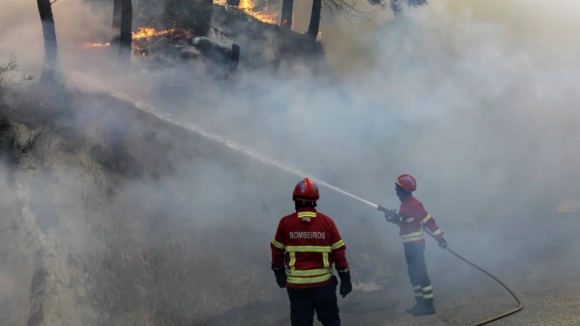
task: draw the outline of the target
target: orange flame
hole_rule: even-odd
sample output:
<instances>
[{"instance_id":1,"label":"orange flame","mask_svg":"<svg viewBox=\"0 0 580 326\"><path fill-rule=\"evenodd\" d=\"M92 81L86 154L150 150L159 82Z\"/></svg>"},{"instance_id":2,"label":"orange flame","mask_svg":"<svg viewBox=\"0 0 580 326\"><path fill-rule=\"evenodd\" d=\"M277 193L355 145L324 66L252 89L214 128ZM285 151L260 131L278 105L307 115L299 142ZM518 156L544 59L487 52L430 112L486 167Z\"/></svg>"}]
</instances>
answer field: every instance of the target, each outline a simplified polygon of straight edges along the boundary
<instances>
[{"instance_id":1,"label":"orange flame","mask_svg":"<svg viewBox=\"0 0 580 326\"><path fill-rule=\"evenodd\" d=\"M242 10L247 14L265 23L272 24L277 24L277 13L266 13L262 11L255 10L255 5L252 0L240 0L238 8ZM218 4L223 5L225 1L221 0L214 0L214 3ZM268 8L267 3L263 10L266 12Z\"/></svg>"},{"instance_id":2,"label":"orange flame","mask_svg":"<svg viewBox=\"0 0 580 326\"><path fill-rule=\"evenodd\" d=\"M162 35L169 34L172 30L173 29L158 31L156 31L155 28L143 27L139 27L138 30L140 31L136 32L138 33L132 32L132 38L133 40L145 38Z\"/></svg>"},{"instance_id":3,"label":"orange flame","mask_svg":"<svg viewBox=\"0 0 580 326\"><path fill-rule=\"evenodd\" d=\"M86 43L84 46L85 49L97 47L106 47L110 46L110 42L106 42L108 43Z\"/></svg>"},{"instance_id":4,"label":"orange flame","mask_svg":"<svg viewBox=\"0 0 580 326\"><path fill-rule=\"evenodd\" d=\"M168 34L174 31L173 29L164 30L158 31L154 28L144 27L139 27L137 32L132 32L132 40L139 40L155 36L164 35ZM107 47L111 46L110 41L106 43L88 43L84 44L84 49L94 48ZM135 50L141 50L134 42L131 47Z\"/></svg>"}]
</instances>

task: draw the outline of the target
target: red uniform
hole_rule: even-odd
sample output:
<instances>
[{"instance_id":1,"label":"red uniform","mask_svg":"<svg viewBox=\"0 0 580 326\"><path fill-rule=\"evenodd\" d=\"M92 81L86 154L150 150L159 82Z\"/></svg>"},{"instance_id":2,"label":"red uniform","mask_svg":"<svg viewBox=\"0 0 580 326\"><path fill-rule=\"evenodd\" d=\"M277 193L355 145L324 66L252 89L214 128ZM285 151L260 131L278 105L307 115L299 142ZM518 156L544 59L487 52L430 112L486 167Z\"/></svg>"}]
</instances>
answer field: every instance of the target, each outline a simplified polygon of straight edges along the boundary
<instances>
[{"instance_id":1,"label":"red uniform","mask_svg":"<svg viewBox=\"0 0 580 326\"><path fill-rule=\"evenodd\" d=\"M400 207L398 218L398 221L393 221L400 226L400 231L399 235L404 243L424 243L423 230L425 230L435 237L438 240L442 238L444 234L438 226L433 218L425 209L422 203L411 195L402 200Z\"/></svg>"},{"instance_id":2,"label":"red uniform","mask_svg":"<svg viewBox=\"0 0 580 326\"><path fill-rule=\"evenodd\" d=\"M339 271L344 271L348 269L348 264L345 252L346 248L332 218L318 212L313 208L301 208L297 212L281 218L274 240L271 242L272 258L272 267L277 268L286 267L287 283L288 288L309 288L327 285L333 281L332 264Z\"/></svg>"}]
</instances>

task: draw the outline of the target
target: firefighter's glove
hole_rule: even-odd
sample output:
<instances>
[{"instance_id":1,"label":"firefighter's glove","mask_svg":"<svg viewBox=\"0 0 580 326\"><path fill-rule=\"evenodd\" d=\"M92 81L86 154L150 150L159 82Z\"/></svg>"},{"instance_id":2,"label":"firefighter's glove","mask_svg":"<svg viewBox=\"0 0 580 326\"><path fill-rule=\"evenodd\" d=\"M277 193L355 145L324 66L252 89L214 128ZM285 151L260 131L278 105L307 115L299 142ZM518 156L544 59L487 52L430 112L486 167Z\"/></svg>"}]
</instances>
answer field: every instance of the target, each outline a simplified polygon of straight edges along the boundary
<instances>
[{"instance_id":1,"label":"firefighter's glove","mask_svg":"<svg viewBox=\"0 0 580 326\"><path fill-rule=\"evenodd\" d=\"M392 223L396 224L398 223L398 219L399 217L397 211L393 209L392 209L385 213L385 217L387 221Z\"/></svg>"},{"instance_id":2,"label":"firefighter's glove","mask_svg":"<svg viewBox=\"0 0 580 326\"><path fill-rule=\"evenodd\" d=\"M440 247L443 249L446 249L447 247L447 243L445 239L443 238L442 238L438 240L439 246Z\"/></svg>"},{"instance_id":3,"label":"firefighter's glove","mask_svg":"<svg viewBox=\"0 0 580 326\"><path fill-rule=\"evenodd\" d=\"M340 289L339 293L341 294L344 299L348 294L352 292L352 286L350 272L348 268L347 269L343 271L339 271L338 274L341 280Z\"/></svg>"},{"instance_id":4,"label":"firefighter's glove","mask_svg":"<svg viewBox=\"0 0 580 326\"><path fill-rule=\"evenodd\" d=\"M287 280L287 276L285 272L285 268L284 267L280 268L277 269L272 266L272 271L273 269L276 278L276 282L280 288L285 288L286 286Z\"/></svg>"},{"instance_id":5,"label":"firefighter's glove","mask_svg":"<svg viewBox=\"0 0 580 326\"><path fill-rule=\"evenodd\" d=\"M392 223L397 224L398 216L397 211L393 209L388 209L379 205L378 206L377 210L385 213L385 217L387 221Z\"/></svg>"}]
</instances>

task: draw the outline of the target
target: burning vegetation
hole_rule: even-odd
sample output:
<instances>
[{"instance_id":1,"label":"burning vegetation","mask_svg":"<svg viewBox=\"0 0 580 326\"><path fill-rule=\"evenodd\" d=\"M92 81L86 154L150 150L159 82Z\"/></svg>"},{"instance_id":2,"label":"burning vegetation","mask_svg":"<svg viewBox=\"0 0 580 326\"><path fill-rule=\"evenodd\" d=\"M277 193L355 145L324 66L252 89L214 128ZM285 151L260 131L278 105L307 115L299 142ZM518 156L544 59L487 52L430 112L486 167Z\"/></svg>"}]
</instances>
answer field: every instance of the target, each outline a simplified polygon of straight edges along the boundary
<instances>
[{"instance_id":1,"label":"burning vegetation","mask_svg":"<svg viewBox=\"0 0 580 326\"><path fill-rule=\"evenodd\" d=\"M139 27L137 32L132 32L132 38L134 42L141 40L147 39L148 38L166 35L169 35L176 30L170 29L158 31L152 27ZM110 47L111 42L107 42L105 43L86 43L84 46L85 49L92 48ZM139 47L134 45L133 48L135 50L139 50Z\"/></svg>"},{"instance_id":2,"label":"burning vegetation","mask_svg":"<svg viewBox=\"0 0 580 326\"><path fill-rule=\"evenodd\" d=\"M236 44L232 44L230 48L211 41L206 37L195 35L192 30L177 28L173 28L159 31L151 27L140 27L137 32L132 32L132 50L133 54L143 57L154 57L156 62L163 61L162 57L166 57L173 60L177 59L178 61L189 60L208 61L219 67L226 68L227 71L233 71L238 67L240 54L240 47ZM105 48L110 47L111 42L105 43L91 43L85 44L85 49L92 48Z\"/></svg>"},{"instance_id":3,"label":"burning vegetation","mask_svg":"<svg viewBox=\"0 0 580 326\"><path fill-rule=\"evenodd\" d=\"M241 10L248 15L249 15L262 22L270 24L276 24L278 20L276 13L268 13L268 1L265 2L264 9L260 10L257 8L252 0L240 0L238 6L229 5L229 7L237 8ZM216 0L214 0L214 4L216 4L224 6L228 6L227 2Z\"/></svg>"},{"instance_id":4,"label":"burning vegetation","mask_svg":"<svg viewBox=\"0 0 580 326\"><path fill-rule=\"evenodd\" d=\"M145 57L156 54L160 54L185 59L196 59L207 56L234 69L238 66L240 49L238 45L234 44L230 47L215 43L206 38L207 32L186 24L177 24L178 18L175 13L171 13L172 2L167 0L166 6L170 16L176 18L173 22L173 27L165 29L159 29L154 26L144 27L138 27L136 31L131 31L132 39L131 49L134 55ZM212 5L245 14L265 24L276 24L277 18L277 13L268 13L268 2L259 10L252 0L240 0L232 4L228 1L212 0ZM107 42L93 42L84 44L84 49L108 48L118 40ZM175 27L180 25L183 27Z\"/></svg>"},{"instance_id":5,"label":"burning vegetation","mask_svg":"<svg viewBox=\"0 0 580 326\"><path fill-rule=\"evenodd\" d=\"M133 20L138 27L120 34L127 36L123 39L117 37L107 42L84 44L84 48L104 51L107 47L115 48L119 46L137 57L152 58L168 57L188 60L205 59L209 56L212 62L225 63L228 68L237 67L240 59L240 45L243 52L244 67L253 68L271 67L275 69L283 62L306 62L313 63L314 57L320 58L324 51L321 45L322 33L319 29L320 21L320 6L313 6L308 31L303 34L291 30L294 17L292 6L287 1L274 3L270 0L143 0L139 4L139 14ZM347 15L343 13L349 8L356 10L354 6L349 7L344 0L331 0L338 14ZM372 4L379 3L374 0L367 0ZM159 7L164 14L159 14ZM316 67L322 66L317 62Z\"/></svg>"},{"instance_id":6,"label":"burning vegetation","mask_svg":"<svg viewBox=\"0 0 580 326\"><path fill-rule=\"evenodd\" d=\"M151 37L170 34L173 30L173 29L164 30L160 31L156 31L155 28L143 27L139 27L137 33L133 32L132 35L133 40L137 40L146 38Z\"/></svg>"},{"instance_id":7,"label":"burning vegetation","mask_svg":"<svg viewBox=\"0 0 580 326\"><path fill-rule=\"evenodd\" d=\"M105 43L86 43L84 46L85 50L86 49L90 48L109 47L111 43L109 42Z\"/></svg>"}]
</instances>

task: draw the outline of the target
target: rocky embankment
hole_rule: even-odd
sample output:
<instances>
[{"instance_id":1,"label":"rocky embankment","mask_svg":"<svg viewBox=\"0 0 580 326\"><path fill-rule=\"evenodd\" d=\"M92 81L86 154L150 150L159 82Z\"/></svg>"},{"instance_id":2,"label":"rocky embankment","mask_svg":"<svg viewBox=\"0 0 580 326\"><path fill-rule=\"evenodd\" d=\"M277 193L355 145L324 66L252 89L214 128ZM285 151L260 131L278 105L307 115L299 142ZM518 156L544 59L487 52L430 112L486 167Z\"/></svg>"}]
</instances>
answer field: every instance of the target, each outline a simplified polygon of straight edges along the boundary
<instances>
[{"instance_id":1,"label":"rocky embankment","mask_svg":"<svg viewBox=\"0 0 580 326\"><path fill-rule=\"evenodd\" d=\"M0 325L214 325L275 324L288 316L279 313L280 308L287 310L285 294L275 287L269 266L269 243L279 218L292 209L287 188L293 186L296 178L252 160L221 145L141 111L131 104L103 93L93 94L75 90L66 93L66 101L53 101L40 90L27 89L15 96L2 107L1 149L4 162L1 166L0 227ZM366 253L351 258L355 273L359 280L372 280L379 269L381 277L390 274L383 263L370 259L378 249L372 239L346 235L352 250ZM343 223L350 233L360 231L357 223ZM348 206L341 204L336 208L348 214Z\"/></svg>"}]
</instances>

